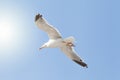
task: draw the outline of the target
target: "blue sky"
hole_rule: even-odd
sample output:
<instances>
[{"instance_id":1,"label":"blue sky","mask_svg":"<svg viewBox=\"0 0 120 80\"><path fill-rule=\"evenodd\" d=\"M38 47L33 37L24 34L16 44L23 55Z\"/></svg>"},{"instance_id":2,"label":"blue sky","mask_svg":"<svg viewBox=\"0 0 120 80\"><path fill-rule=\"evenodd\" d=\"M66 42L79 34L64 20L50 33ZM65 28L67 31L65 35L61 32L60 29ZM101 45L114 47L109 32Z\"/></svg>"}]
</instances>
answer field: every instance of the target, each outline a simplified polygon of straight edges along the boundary
<instances>
[{"instance_id":1,"label":"blue sky","mask_svg":"<svg viewBox=\"0 0 120 80\"><path fill-rule=\"evenodd\" d=\"M10 32L12 36L10 38L0 39L0 80L112 80L114 79L119 80L120 78L119 73L120 75L119 67L120 69L120 57L119 59L120 53L120 16L120 9L119 0L72 0L34 0L28 1L22 0L0 0L0 30L4 22L10 28ZM41 13L47 20L52 25L59 29L64 38L71 36L71 35L75 37L76 41L75 43L76 45L75 49L84 61L88 64L88 68L83 68L77 64L73 62L68 58L58 49L44 49L40 51L38 49L42 44L48 40L47 34L38 29L34 22L34 18L37 13Z\"/></svg>"}]
</instances>

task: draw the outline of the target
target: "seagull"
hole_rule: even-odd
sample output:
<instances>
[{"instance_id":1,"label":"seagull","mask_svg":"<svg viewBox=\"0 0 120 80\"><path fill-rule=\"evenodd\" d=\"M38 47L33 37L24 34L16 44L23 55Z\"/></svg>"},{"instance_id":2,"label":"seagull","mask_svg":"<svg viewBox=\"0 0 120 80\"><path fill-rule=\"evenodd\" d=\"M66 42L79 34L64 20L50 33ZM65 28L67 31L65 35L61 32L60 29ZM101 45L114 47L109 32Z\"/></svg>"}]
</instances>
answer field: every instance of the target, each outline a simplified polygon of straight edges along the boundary
<instances>
[{"instance_id":1,"label":"seagull","mask_svg":"<svg viewBox=\"0 0 120 80\"><path fill-rule=\"evenodd\" d=\"M44 43L39 49L40 50L44 48L60 48L62 52L66 54L69 58L83 67L84 67L88 68L87 64L84 62L82 60L75 51L74 48L75 47L74 42L75 41L74 37L71 37L73 36L63 39L60 33L56 28L51 25L43 18L41 14L37 14L35 17L35 23L38 27L38 28L47 33L49 38L48 42Z\"/></svg>"}]
</instances>

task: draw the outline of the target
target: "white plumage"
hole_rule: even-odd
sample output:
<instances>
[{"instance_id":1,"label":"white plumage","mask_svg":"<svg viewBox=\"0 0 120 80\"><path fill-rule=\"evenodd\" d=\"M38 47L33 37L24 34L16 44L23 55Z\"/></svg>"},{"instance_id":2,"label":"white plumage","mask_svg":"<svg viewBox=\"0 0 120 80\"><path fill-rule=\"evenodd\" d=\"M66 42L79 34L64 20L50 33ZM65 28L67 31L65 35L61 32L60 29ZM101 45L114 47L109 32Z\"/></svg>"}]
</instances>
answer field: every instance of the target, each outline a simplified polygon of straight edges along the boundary
<instances>
[{"instance_id":1,"label":"white plumage","mask_svg":"<svg viewBox=\"0 0 120 80\"><path fill-rule=\"evenodd\" d=\"M73 38L75 37L70 37L63 39L59 31L51 25L47 23L47 21L42 17L43 16L39 14L35 16L35 22L38 27L39 28L47 33L49 38L49 41L42 45L39 49L46 48L59 48L71 59L80 65L84 67L87 67L87 64L83 62L79 56L78 56L74 50L74 44L73 43L75 39Z\"/></svg>"}]
</instances>

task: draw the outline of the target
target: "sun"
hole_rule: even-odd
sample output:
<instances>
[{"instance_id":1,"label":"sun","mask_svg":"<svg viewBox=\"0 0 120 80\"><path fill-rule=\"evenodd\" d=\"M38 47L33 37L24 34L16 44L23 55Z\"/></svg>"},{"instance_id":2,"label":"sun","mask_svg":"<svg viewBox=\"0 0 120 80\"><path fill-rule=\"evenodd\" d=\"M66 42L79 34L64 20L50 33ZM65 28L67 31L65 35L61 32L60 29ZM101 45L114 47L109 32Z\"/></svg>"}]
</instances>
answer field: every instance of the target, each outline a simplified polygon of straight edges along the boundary
<instances>
[{"instance_id":1,"label":"sun","mask_svg":"<svg viewBox=\"0 0 120 80\"><path fill-rule=\"evenodd\" d=\"M12 24L9 22L3 21L1 22L0 23L0 42L5 45L8 44L10 44L12 40L13 34L12 28Z\"/></svg>"},{"instance_id":2,"label":"sun","mask_svg":"<svg viewBox=\"0 0 120 80\"><path fill-rule=\"evenodd\" d=\"M5 58L5 56L10 56L11 54L10 55L8 51L13 48L14 40L13 40L15 36L14 35L13 21L5 18L6 19L1 19L0 22L0 60Z\"/></svg>"},{"instance_id":3,"label":"sun","mask_svg":"<svg viewBox=\"0 0 120 80\"><path fill-rule=\"evenodd\" d=\"M8 7L6 5L0 9L3 10L0 13L0 65L2 61L2 63L5 63L5 61L8 62L16 58L17 59L20 55L24 55L24 48L26 48L25 46L29 45L28 44L29 38L28 40L29 36L28 38L29 34L28 36L29 32L29 28L25 26L28 24L26 23L28 19L24 13L25 13L24 9L23 9L20 7L16 6L12 6Z\"/></svg>"},{"instance_id":4,"label":"sun","mask_svg":"<svg viewBox=\"0 0 120 80\"><path fill-rule=\"evenodd\" d=\"M11 61L15 59L16 61L20 55L23 55L23 53L19 51L22 51L23 47L24 47L27 40L26 35L25 37L26 33L23 26L24 26L24 20L22 20L21 16L22 16L24 15L17 13L19 12L15 12L17 10L10 12L10 10L8 15L8 12L0 13L0 64L3 63L3 64L5 63L9 63L9 61Z\"/></svg>"},{"instance_id":5,"label":"sun","mask_svg":"<svg viewBox=\"0 0 120 80\"><path fill-rule=\"evenodd\" d=\"M0 24L0 38L2 41L6 41L5 42L10 40L12 36L12 32L10 27L11 27L10 23L4 23L6 22Z\"/></svg>"}]
</instances>

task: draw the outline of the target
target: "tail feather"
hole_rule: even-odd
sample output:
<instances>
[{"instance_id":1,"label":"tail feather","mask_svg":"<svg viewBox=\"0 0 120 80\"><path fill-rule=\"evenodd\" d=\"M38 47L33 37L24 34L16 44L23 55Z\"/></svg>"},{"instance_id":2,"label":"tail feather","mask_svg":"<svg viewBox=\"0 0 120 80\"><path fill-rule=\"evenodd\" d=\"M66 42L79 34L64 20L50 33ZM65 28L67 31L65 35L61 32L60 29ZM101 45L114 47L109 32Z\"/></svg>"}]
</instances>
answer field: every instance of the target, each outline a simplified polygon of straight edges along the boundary
<instances>
[{"instance_id":1,"label":"tail feather","mask_svg":"<svg viewBox=\"0 0 120 80\"><path fill-rule=\"evenodd\" d=\"M87 64L80 60L81 61L74 60L73 61L77 63L83 67L84 67L88 68Z\"/></svg>"}]
</instances>

